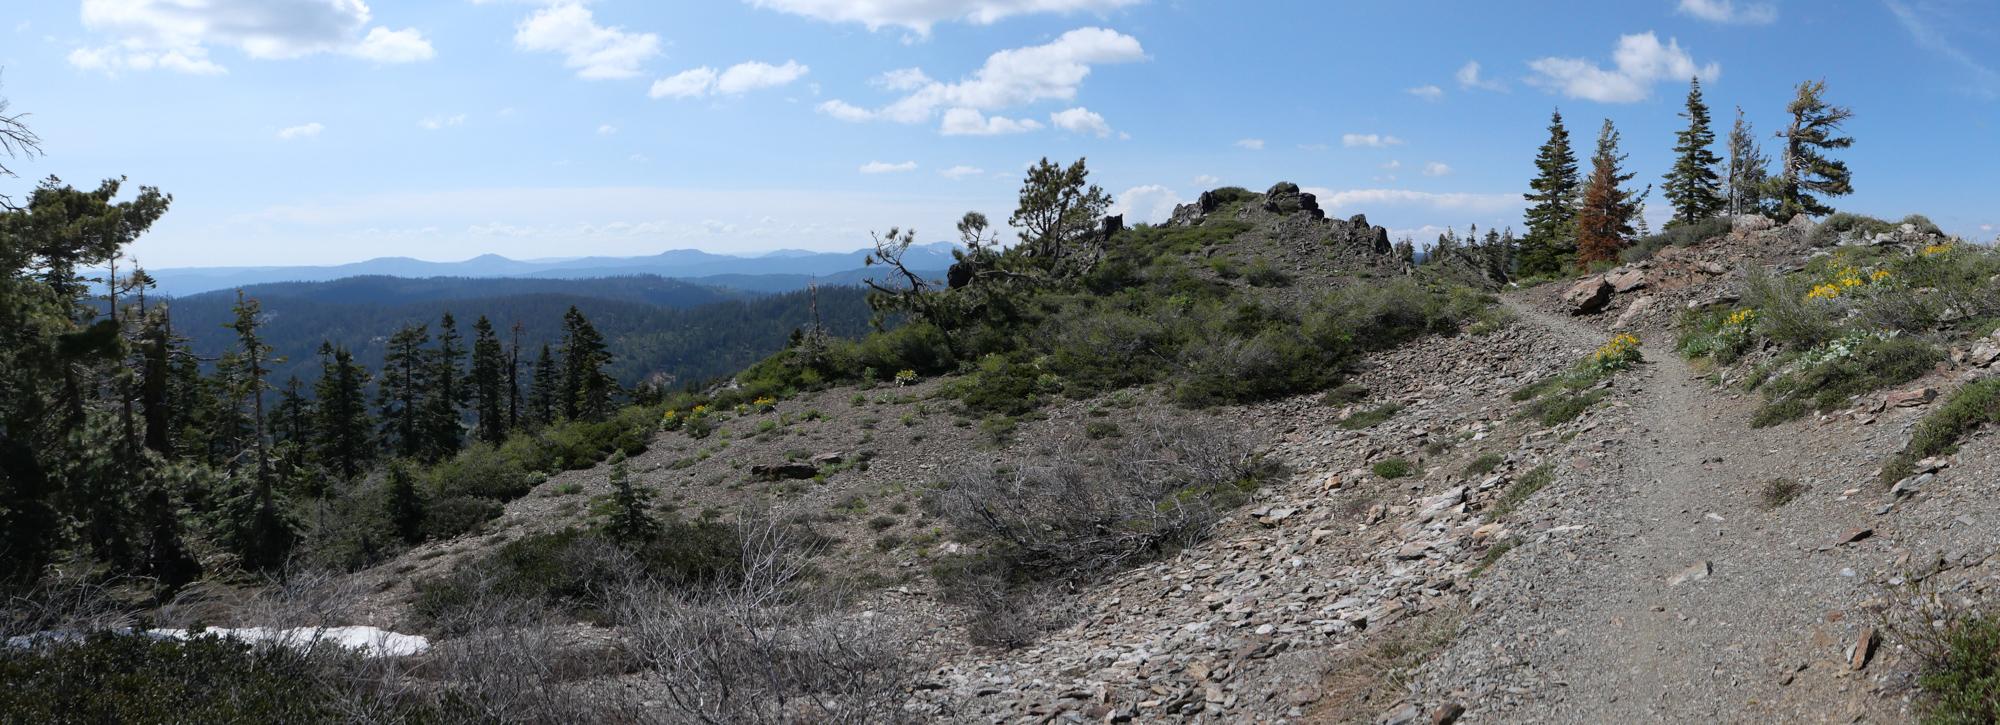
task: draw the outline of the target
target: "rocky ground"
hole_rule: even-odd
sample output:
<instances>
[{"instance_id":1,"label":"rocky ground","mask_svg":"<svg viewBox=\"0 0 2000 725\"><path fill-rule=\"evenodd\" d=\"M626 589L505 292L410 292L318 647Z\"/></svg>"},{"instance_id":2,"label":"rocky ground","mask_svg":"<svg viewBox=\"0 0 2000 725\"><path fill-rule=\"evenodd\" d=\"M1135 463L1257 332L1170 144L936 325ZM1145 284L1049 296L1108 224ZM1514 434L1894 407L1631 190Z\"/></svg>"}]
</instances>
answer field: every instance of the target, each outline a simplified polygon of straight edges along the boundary
<instances>
[{"instance_id":1,"label":"rocky ground","mask_svg":"<svg viewBox=\"0 0 2000 725\"><path fill-rule=\"evenodd\" d=\"M1061 605L1074 623L1016 651L966 645L963 612L939 598L926 567L954 543L916 498L944 456L1028 457L1095 421L1190 415L1145 394L1057 404L1004 440L926 404L929 383L818 394L730 419L728 436L699 440L667 433L632 464L638 479L685 515L763 507L780 517L807 519L839 544L825 566L873 586L867 606L909 622L911 654L924 663L904 710L917 719L958 722L1126 721L1271 722L1640 722L1900 721L1912 718L1915 691L1906 654L1885 628L1885 605L1916 587L1965 599L2000 594L2000 505L1987 490L2000 475L2000 452L1989 430L1893 492L1875 473L1944 390L1999 371L1989 354L1966 350L1917 383L1857 399L1854 408L1759 430L1747 425L1757 397L1718 385L1716 372L1691 368L1673 350L1672 320L1687 306L1731 299L1750 267L1784 268L1811 252L1803 228L1745 229L1721 242L1674 249L1586 282L1604 300L1579 316L1574 284L1507 293L1514 323L1486 333L1427 339L1373 358L1356 381L1368 393L1338 406L1315 396L1202 413L1197 420L1254 435L1293 472L1225 519L1209 541L1072 594ZM561 474L513 505L489 536L429 545L368 573L380 624L398 623L413 580L443 572L503 539L584 521L605 489L603 468ZM1546 427L1508 393L1565 370L1623 330L1641 335L1646 362L1601 384L1607 398L1574 420ZM814 464L822 475L808 480L757 475L751 465ZM1393 403L1402 409L1374 426L1341 426L1349 416ZM1413 463L1414 474L1388 480L1374 466L1395 457Z\"/></svg>"}]
</instances>

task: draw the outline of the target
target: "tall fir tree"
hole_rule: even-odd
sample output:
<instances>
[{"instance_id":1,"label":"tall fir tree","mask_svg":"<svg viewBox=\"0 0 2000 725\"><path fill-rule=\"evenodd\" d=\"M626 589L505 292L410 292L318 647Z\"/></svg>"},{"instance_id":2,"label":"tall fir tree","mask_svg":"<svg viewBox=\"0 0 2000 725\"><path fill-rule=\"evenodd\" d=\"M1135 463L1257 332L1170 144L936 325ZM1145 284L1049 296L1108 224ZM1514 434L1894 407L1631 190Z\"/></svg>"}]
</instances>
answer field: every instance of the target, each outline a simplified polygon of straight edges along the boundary
<instances>
[{"instance_id":1,"label":"tall fir tree","mask_svg":"<svg viewBox=\"0 0 2000 725\"><path fill-rule=\"evenodd\" d=\"M382 421L385 444L398 455L413 458L422 456L426 449L428 429L426 425L425 404L430 394L429 335L426 325L406 325L389 338L380 375L378 379L377 403Z\"/></svg>"},{"instance_id":2,"label":"tall fir tree","mask_svg":"<svg viewBox=\"0 0 2000 725\"><path fill-rule=\"evenodd\" d=\"M506 386L507 398L507 427L509 431L522 427L522 410L520 374L521 370L521 335L523 327L522 322L516 321L510 328L511 333L507 356Z\"/></svg>"},{"instance_id":3,"label":"tall fir tree","mask_svg":"<svg viewBox=\"0 0 2000 725\"><path fill-rule=\"evenodd\" d=\"M619 450L611 455L609 480L612 491L606 531L614 541L628 546L641 544L654 538L659 531L659 524L650 513L650 491L634 486L624 452Z\"/></svg>"},{"instance_id":4,"label":"tall fir tree","mask_svg":"<svg viewBox=\"0 0 2000 725\"><path fill-rule=\"evenodd\" d=\"M1818 217L1835 211L1823 202L1821 196L1840 196L1852 193L1851 174L1845 162L1828 157L1826 151L1851 147L1855 139L1837 135L1843 123L1854 116L1849 108L1829 105L1824 99L1825 85L1824 80L1803 82L1797 88L1797 94L1786 110L1792 117L1789 127L1776 135L1785 140L1780 175L1773 180L1777 212L1782 220L1802 213Z\"/></svg>"},{"instance_id":5,"label":"tall fir tree","mask_svg":"<svg viewBox=\"0 0 2000 725\"><path fill-rule=\"evenodd\" d=\"M563 417L574 420L599 421L608 417L611 411L611 396L617 386L605 369L611 359L605 340L573 304L565 314L562 350L562 365L561 400Z\"/></svg>"},{"instance_id":6,"label":"tall fir tree","mask_svg":"<svg viewBox=\"0 0 2000 725\"><path fill-rule=\"evenodd\" d=\"M271 428L274 441L281 444L302 445L311 433L314 403L312 399L305 395L305 387L303 381L295 375L289 377L286 383L279 391L279 396L271 424Z\"/></svg>"},{"instance_id":7,"label":"tall fir tree","mask_svg":"<svg viewBox=\"0 0 2000 725\"><path fill-rule=\"evenodd\" d=\"M1577 263L1582 266L1601 261L1615 261L1633 232L1632 221L1638 210L1635 194L1624 190L1623 185L1634 176L1622 170L1621 165L1626 156L1618 151L1619 134L1608 118L1602 126L1592 161L1592 173L1585 187L1583 199L1576 219Z\"/></svg>"},{"instance_id":8,"label":"tall fir tree","mask_svg":"<svg viewBox=\"0 0 2000 725\"><path fill-rule=\"evenodd\" d=\"M1540 147L1536 160L1537 176L1530 182L1531 192L1523 196L1530 204L1525 213L1526 235L1521 241L1518 262L1520 274L1530 276L1560 272L1575 251L1575 224L1580 186L1577 161L1561 115L1558 110L1552 114L1548 140Z\"/></svg>"},{"instance_id":9,"label":"tall fir tree","mask_svg":"<svg viewBox=\"0 0 2000 725\"><path fill-rule=\"evenodd\" d=\"M225 505L223 541L247 567L266 570L279 568L288 558L297 536L277 497L263 402L271 348L259 335L261 305L253 298L248 298L239 290L232 329L237 333L238 345L234 351L237 365L232 378L234 400L247 401L249 410L251 451L255 454L256 467L247 490L239 485ZM241 475L233 478L240 483Z\"/></svg>"},{"instance_id":10,"label":"tall fir tree","mask_svg":"<svg viewBox=\"0 0 2000 725\"><path fill-rule=\"evenodd\" d=\"M459 332L454 317L447 311L442 316L438 326L437 347L432 351L424 416L425 441L422 447L425 459L437 461L456 452L462 445L462 412L470 391L465 383L463 364L466 353L463 337Z\"/></svg>"},{"instance_id":11,"label":"tall fir tree","mask_svg":"<svg viewBox=\"0 0 2000 725\"><path fill-rule=\"evenodd\" d=\"M506 360L492 324L484 315L475 320L470 376L469 381L475 403L474 407L477 417L477 433L480 440L496 444L502 441L508 428L506 417L507 396L505 390Z\"/></svg>"},{"instance_id":12,"label":"tall fir tree","mask_svg":"<svg viewBox=\"0 0 2000 725\"><path fill-rule=\"evenodd\" d=\"M416 487L415 478L405 463L399 461L388 464L387 480L384 486L384 513L394 531L405 543L414 544L423 540L426 511L425 502Z\"/></svg>"},{"instance_id":13,"label":"tall fir tree","mask_svg":"<svg viewBox=\"0 0 2000 725\"><path fill-rule=\"evenodd\" d=\"M141 364L140 401L145 430L144 438L146 447L163 456L171 457L174 453L171 433L174 414L170 406L171 372L171 356L175 348L168 306L160 305L144 314L140 336Z\"/></svg>"},{"instance_id":14,"label":"tall fir tree","mask_svg":"<svg viewBox=\"0 0 2000 725\"><path fill-rule=\"evenodd\" d=\"M1708 106L1703 101L1699 78L1691 80L1685 107L1680 116L1688 121L1688 127L1676 133L1676 143L1673 149L1675 161L1662 186L1663 194L1674 207L1674 214L1668 226L1696 223L1711 218L1725 210L1726 202L1721 192L1721 179L1714 169L1721 160L1711 148L1715 140Z\"/></svg>"},{"instance_id":15,"label":"tall fir tree","mask_svg":"<svg viewBox=\"0 0 2000 725\"><path fill-rule=\"evenodd\" d=\"M1731 215L1776 213L1768 206L1765 193L1769 185L1768 174L1770 159L1764 155L1761 146L1756 140L1752 126L1745 119L1742 109L1737 107L1735 120L1728 138L1727 202Z\"/></svg>"},{"instance_id":16,"label":"tall fir tree","mask_svg":"<svg viewBox=\"0 0 2000 725\"><path fill-rule=\"evenodd\" d=\"M561 372L556 363L550 345L543 344L533 368L527 404L527 415L531 423L536 427L546 426L558 420L561 412L560 403Z\"/></svg>"},{"instance_id":17,"label":"tall fir tree","mask_svg":"<svg viewBox=\"0 0 2000 725\"><path fill-rule=\"evenodd\" d=\"M353 480L375 453L372 422L364 392L369 379L364 367L356 363L347 349L323 342L319 350L321 358L321 375L315 385L317 415L314 426L315 454L320 463L330 468L344 480Z\"/></svg>"}]
</instances>

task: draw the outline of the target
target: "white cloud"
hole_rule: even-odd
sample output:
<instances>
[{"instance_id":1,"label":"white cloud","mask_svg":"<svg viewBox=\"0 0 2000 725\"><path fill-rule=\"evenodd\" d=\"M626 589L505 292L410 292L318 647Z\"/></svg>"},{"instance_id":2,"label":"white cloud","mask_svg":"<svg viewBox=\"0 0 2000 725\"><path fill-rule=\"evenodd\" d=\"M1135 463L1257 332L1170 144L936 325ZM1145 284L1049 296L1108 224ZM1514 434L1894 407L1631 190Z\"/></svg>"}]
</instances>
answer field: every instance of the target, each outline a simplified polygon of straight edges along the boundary
<instances>
[{"instance_id":1,"label":"white cloud","mask_svg":"<svg viewBox=\"0 0 2000 725\"><path fill-rule=\"evenodd\" d=\"M807 74L810 70L807 66L789 60L781 66L757 61L740 63L719 72L707 66L692 69L655 81L648 94L654 98L692 98L715 94L739 95L753 90L786 85Z\"/></svg>"},{"instance_id":2,"label":"white cloud","mask_svg":"<svg viewBox=\"0 0 2000 725\"><path fill-rule=\"evenodd\" d=\"M1315 187L1304 190L1314 193L1322 206L1329 209L1346 209L1366 212L1373 208L1386 207L1421 207L1440 211L1493 213L1520 209L1525 203L1519 194L1442 193L1399 189L1359 189L1338 191Z\"/></svg>"},{"instance_id":3,"label":"white cloud","mask_svg":"<svg viewBox=\"0 0 2000 725\"><path fill-rule=\"evenodd\" d=\"M1203 174L1194 177L1193 183L1199 187L1205 188L1212 188L1219 184L1221 180L1217 176Z\"/></svg>"},{"instance_id":4,"label":"white cloud","mask_svg":"<svg viewBox=\"0 0 2000 725\"><path fill-rule=\"evenodd\" d=\"M917 165L913 160L900 163L890 163L878 161L872 161L862 165L859 169L860 173L868 174L900 173L913 171L917 169Z\"/></svg>"},{"instance_id":5,"label":"white cloud","mask_svg":"<svg viewBox=\"0 0 2000 725\"><path fill-rule=\"evenodd\" d=\"M928 36L933 25L941 22L964 21L979 24L990 24L1011 16L1039 13L1060 13L1094 12L1100 14L1139 3L1144 0L746 0L752 5L831 22L859 22L872 31L885 27L901 27L923 36Z\"/></svg>"},{"instance_id":6,"label":"white cloud","mask_svg":"<svg viewBox=\"0 0 2000 725\"><path fill-rule=\"evenodd\" d=\"M1113 131L1101 115L1080 106L1051 114L1050 119L1053 126L1069 132L1081 134L1088 133L1102 138L1109 136Z\"/></svg>"},{"instance_id":7,"label":"white cloud","mask_svg":"<svg viewBox=\"0 0 2000 725\"><path fill-rule=\"evenodd\" d=\"M1422 173L1426 176L1445 176L1453 172L1449 165L1439 162L1427 162Z\"/></svg>"},{"instance_id":8,"label":"white cloud","mask_svg":"<svg viewBox=\"0 0 2000 725\"><path fill-rule=\"evenodd\" d=\"M1264 149L1265 145L1265 140L1256 138L1245 138L1235 142L1234 145L1247 150L1260 151Z\"/></svg>"},{"instance_id":9,"label":"white cloud","mask_svg":"<svg viewBox=\"0 0 2000 725\"><path fill-rule=\"evenodd\" d=\"M987 117L977 110L969 108L954 108L947 111L944 115L940 131L942 135L951 136L963 135L980 136L1013 134L1039 130L1043 125L1033 119L1015 119L998 116Z\"/></svg>"},{"instance_id":10,"label":"white cloud","mask_svg":"<svg viewBox=\"0 0 2000 725\"><path fill-rule=\"evenodd\" d=\"M819 111L846 121L885 120L903 123L924 123L944 113L949 126L955 113L962 129L970 118L964 111L989 112L1047 100L1072 101L1095 65L1140 61L1146 57L1138 40L1109 29L1081 28L1067 32L1048 44L993 52L973 75L952 84L929 79L920 69L900 69L877 79L877 85L907 89L906 95L880 109L868 110L839 99L820 104Z\"/></svg>"},{"instance_id":11,"label":"white cloud","mask_svg":"<svg viewBox=\"0 0 2000 725\"><path fill-rule=\"evenodd\" d=\"M967 165L958 165L939 171L940 175L950 179L956 180L979 175L984 173L983 169Z\"/></svg>"},{"instance_id":12,"label":"white cloud","mask_svg":"<svg viewBox=\"0 0 2000 725\"><path fill-rule=\"evenodd\" d=\"M1424 85L1407 89L1406 92L1424 100L1435 102L1441 100L1445 95L1443 90L1439 87L1435 85Z\"/></svg>"},{"instance_id":13,"label":"white cloud","mask_svg":"<svg viewBox=\"0 0 2000 725\"><path fill-rule=\"evenodd\" d=\"M1506 85L1500 81L1482 77L1482 65L1477 61L1468 61L1455 72L1454 77L1459 86L1464 89L1475 89L1493 91L1506 91Z\"/></svg>"},{"instance_id":14,"label":"white cloud","mask_svg":"<svg viewBox=\"0 0 2000 725\"><path fill-rule=\"evenodd\" d=\"M608 136L616 134L619 130L616 125L608 124L601 124L596 130L596 134L602 136Z\"/></svg>"},{"instance_id":15,"label":"white cloud","mask_svg":"<svg viewBox=\"0 0 2000 725\"><path fill-rule=\"evenodd\" d=\"M581 0L564 0L538 10L518 24L514 40L516 47L528 51L561 53L566 67L574 69L581 79L619 79L639 76L641 64L659 54L661 42L656 34L628 32L621 28L598 25Z\"/></svg>"},{"instance_id":16,"label":"white cloud","mask_svg":"<svg viewBox=\"0 0 2000 725\"><path fill-rule=\"evenodd\" d=\"M1364 147L1369 148L1385 148L1404 144L1403 140L1391 135L1347 133L1342 135L1342 146L1350 148Z\"/></svg>"},{"instance_id":17,"label":"white cloud","mask_svg":"<svg viewBox=\"0 0 2000 725\"><path fill-rule=\"evenodd\" d=\"M423 119L418 123L421 128L434 131L449 127L461 126L468 117L464 114L455 114L447 116L434 116Z\"/></svg>"},{"instance_id":18,"label":"white cloud","mask_svg":"<svg viewBox=\"0 0 2000 725\"><path fill-rule=\"evenodd\" d=\"M349 51L353 56L384 63L402 63L429 60L435 56L435 51L429 41L415 28L408 28L398 31L392 31L382 27L376 27L371 29L361 41Z\"/></svg>"},{"instance_id":19,"label":"white cloud","mask_svg":"<svg viewBox=\"0 0 2000 725\"><path fill-rule=\"evenodd\" d=\"M1381 169L1393 171L1401 168L1402 165L1400 160L1391 160L1380 165Z\"/></svg>"},{"instance_id":20,"label":"white cloud","mask_svg":"<svg viewBox=\"0 0 2000 725\"><path fill-rule=\"evenodd\" d=\"M1720 76L1720 66L1714 63L1699 67L1689 54L1672 38L1663 46L1653 32L1621 36L1613 55L1615 68L1607 69L1588 59L1548 57L1530 61L1529 66L1540 75L1530 79L1530 83L1567 96L1607 103L1625 103L1641 101L1649 97L1654 84L1664 81L1684 82L1693 77L1712 79Z\"/></svg>"},{"instance_id":21,"label":"white cloud","mask_svg":"<svg viewBox=\"0 0 2000 725\"><path fill-rule=\"evenodd\" d=\"M1762 25L1774 22L1778 16L1774 5L1766 2L1746 2L1739 7L1734 0L1680 0L1677 9L1678 13L1713 22L1729 24Z\"/></svg>"},{"instance_id":22,"label":"white cloud","mask_svg":"<svg viewBox=\"0 0 2000 725\"><path fill-rule=\"evenodd\" d=\"M861 122L875 119L875 113L866 109L838 100L831 100L822 103L816 108L820 112L832 116L837 119L850 122Z\"/></svg>"},{"instance_id":23,"label":"white cloud","mask_svg":"<svg viewBox=\"0 0 2000 725\"><path fill-rule=\"evenodd\" d=\"M713 68L705 66L684 71L669 77L658 80L650 87L649 96L656 99L663 98L691 98L705 96L715 84L718 74Z\"/></svg>"},{"instance_id":24,"label":"white cloud","mask_svg":"<svg viewBox=\"0 0 2000 725\"><path fill-rule=\"evenodd\" d=\"M739 94L754 90L786 85L807 74L809 67L788 59L782 66L754 61L736 64L724 71L716 83L716 91L725 94Z\"/></svg>"},{"instance_id":25,"label":"white cloud","mask_svg":"<svg viewBox=\"0 0 2000 725\"><path fill-rule=\"evenodd\" d=\"M933 82L922 69L914 67L889 71L872 80L872 84L894 91L908 91L917 89Z\"/></svg>"},{"instance_id":26,"label":"white cloud","mask_svg":"<svg viewBox=\"0 0 2000 725\"><path fill-rule=\"evenodd\" d=\"M370 28L371 12L362 0L83 0L80 14L85 29L110 36L112 42L94 47L77 47L68 56L69 63L81 69L106 72L163 70L194 74L220 74L227 70L209 58L210 46L233 47L252 59L289 59L324 53L341 53L389 64L425 60L435 55L428 41L415 28L393 31L381 26Z\"/></svg>"},{"instance_id":27,"label":"white cloud","mask_svg":"<svg viewBox=\"0 0 2000 725\"><path fill-rule=\"evenodd\" d=\"M290 140L316 137L324 130L324 126L316 121L300 125L284 128L275 135L281 140Z\"/></svg>"},{"instance_id":28,"label":"white cloud","mask_svg":"<svg viewBox=\"0 0 2000 725\"><path fill-rule=\"evenodd\" d=\"M1170 218L1174 207L1182 203L1182 198L1172 190L1160 185L1144 185L1131 188L1117 195L1112 209L1112 213L1123 215L1128 223L1158 224Z\"/></svg>"}]
</instances>

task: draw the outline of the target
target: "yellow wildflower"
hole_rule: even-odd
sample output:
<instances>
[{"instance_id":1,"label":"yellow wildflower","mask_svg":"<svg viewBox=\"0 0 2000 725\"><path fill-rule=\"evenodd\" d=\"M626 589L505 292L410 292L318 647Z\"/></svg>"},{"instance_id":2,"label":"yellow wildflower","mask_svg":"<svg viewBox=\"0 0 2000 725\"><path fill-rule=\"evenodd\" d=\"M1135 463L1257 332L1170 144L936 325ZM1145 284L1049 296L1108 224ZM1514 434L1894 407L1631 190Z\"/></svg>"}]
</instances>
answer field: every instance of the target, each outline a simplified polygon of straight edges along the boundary
<instances>
[{"instance_id":1,"label":"yellow wildflower","mask_svg":"<svg viewBox=\"0 0 2000 725\"><path fill-rule=\"evenodd\" d=\"M1744 325L1754 321L1756 314L1755 308L1745 308L1734 312L1726 318L1726 324L1731 325Z\"/></svg>"},{"instance_id":2,"label":"yellow wildflower","mask_svg":"<svg viewBox=\"0 0 2000 725\"><path fill-rule=\"evenodd\" d=\"M1814 286L1805 297L1809 300L1820 299L1833 299L1839 297L1841 293L1841 287L1834 284L1822 284Z\"/></svg>"},{"instance_id":3,"label":"yellow wildflower","mask_svg":"<svg viewBox=\"0 0 2000 725\"><path fill-rule=\"evenodd\" d=\"M1889 278L1893 275L1887 270L1877 270L1870 275L1870 280L1873 282L1880 282Z\"/></svg>"},{"instance_id":4,"label":"yellow wildflower","mask_svg":"<svg viewBox=\"0 0 2000 725\"><path fill-rule=\"evenodd\" d=\"M1952 251L1953 245L1949 243L1939 243L1926 246L1921 251L1922 256L1932 256Z\"/></svg>"}]
</instances>

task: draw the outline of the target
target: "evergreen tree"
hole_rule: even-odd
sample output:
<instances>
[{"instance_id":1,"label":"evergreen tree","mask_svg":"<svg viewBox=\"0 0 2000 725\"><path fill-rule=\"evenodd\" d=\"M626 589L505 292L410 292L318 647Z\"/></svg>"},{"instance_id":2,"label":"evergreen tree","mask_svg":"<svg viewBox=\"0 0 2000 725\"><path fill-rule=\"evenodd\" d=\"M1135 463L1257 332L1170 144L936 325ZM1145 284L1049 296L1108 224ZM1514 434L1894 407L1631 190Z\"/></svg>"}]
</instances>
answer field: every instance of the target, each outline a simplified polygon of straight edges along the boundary
<instances>
[{"instance_id":1,"label":"evergreen tree","mask_svg":"<svg viewBox=\"0 0 2000 725\"><path fill-rule=\"evenodd\" d=\"M562 350L561 410L563 417L573 420L602 421L611 413L611 395L617 385L605 369L611 360L604 339L573 304L565 314Z\"/></svg>"},{"instance_id":2,"label":"evergreen tree","mask_svg":"<svg viewBox=\"0 0 2000 725\"><path fill-rule=\"evenodd\" d=\"M1521 241L1518 265L1521 274L1529 276L1559 272L1575 250L1575 220L1580 186L1577 162L1559 110L1552 114L1548 140L1541 146L1536 160L1537 176L1530 182L1531 192L1524 196L1530 205L1524 214L1528 234Z\"/></svg>"},{"instance_id":3,"label":"evergreen tree","mask_svg":"<svg viewBox=\"0 0 2000 725\"><path fill-rule=\"evenodd\" d=\"M1662 191L1675 210L1670 226L1699 222L1713 217L1725 209L1725 201L1720 191L1721 181L1715 169L1720 160L1710 148L1715 140L1708 107L1704 103L1698 78L1691 80L1685 108L1680 116L1688 120L1688 127L1676 134L1677 141L1674 147L1675 163L1665 178Z\"/></svg>"},{"instance_id":4,"label":"evergreen tree","mask_svg":"<svg viewBox=\"0 0 2000 725\"><path fill-rule=\"evenodd\" d=\"M532 372L531 383L527 404L527 411L531 422L537 427L549 425L558 419L560 400L561 375L549 345L543 344Z\"/></svg>"},{"instance_id":5,"label":"evergreen tree","mask_svg":"<svg viewBox=\"0 0 2000 725\"><path fill-rule=\"evenodd\" d=\"M1751 126L1744 118L1742 109L1737 107L1735 120L1728 139L1728 202L1731 215L1774 213L1768 206L1764 192L1769 185L1768 176L1769 158L1765 156L1756 140Z\"/></svg>"},{"instance_id":6,"label":"evergreen tree","mask_svg":"<svg viewBox=\"0 0 2000 725\"><path fill-rule=\"evenodd\" d=\"M484 315L475 321L470 380L478 422L477 433L479 439L496 444L502 441L508 428L506 417L507 397L504 390L506 362L501 345L490 322Z\"/></svg>"},{"instance_id":7,"label":"evergreen tree","mask_svg":"<svg viewBox=\"0 0 2000 725\"><path fill-rule=\"evenodd\" d=\"M322 369L315 387L317 402L315 428L315 453L321 463L332 468L343 480L352 480L360 473L364 464L373 458L372 422L364 394L368 376L348 350L323 342L319 351Z\"/></svg>"},{"instance_id":8,"label":"evergreen tree","mask_svg":"<svg viewBox=\"0 0 2000 725\"><path fill-rule=\"evenodd\" d=\"M631 480L628 463L623 452L614 452L610 460L610 483L612 490L609 518L605 529L613 540L629 546L644 543L657 535L660 525L650 514L650 492L636 487Z\"/></svg>"},{"instance_id":9,"label":"evergreen tree","mask_svg":"<svg viewBox=\"0 0 2000 725\"><path fill-rule=\"evenodd\" d=\"M1801 213L1817 216L1833 213L1834 209L1821 201L1818 195L1839 196L1852 193L1851 174L1845 162L1827 157L1826 151L1851 147L1854 138L1836 135L1842 124L1854 116L1849 108L1829 105L1824 99L1825 84L1823 80L1800 83L1797 95L1786 109L1792 118L1791 126L1777 135L1785 140L1781 172L1774 182L1778 216L1784 220Z\"/></svg>"},{"instance_id":10,"label":"evergreen tree","mask_svg":"<svg viewBox=\"0 0 2000 725\"><path fill-rule=\"evenodd\" d=\"M521 428L522 422L520 372L521 368L520 353L520 339L523 325L517 320L511 327L511 337L508 350L506 378L507 406L507 427L509 431Z\"/></svg>"},{"instance_id":11,"label":"evergreen tree","mask_svg":"<svg viewBox=\"0 0 2000 725\"><path fill-rule=\"evenodd\" d=\"M424 416L425 441L422 447L427 460L439 460L456 452L462 445L462 411L468 395L462 363L466 353L462 335L457 330L455 319L448 311L440 319L437 338L438 345L431 356Z\"/></svg>"},{"instance_id":12,"label":"evergreen tree","mask_svg":"<svg viewBox=\"0 0 2000 725\"><path fill-rule=\"evenodd\" d=\"M175 493L171 478L178 470L161 464L147 468L139 500L138 515L143 531L140 573L155 579L172 591L192 582L200 576L202 569L199 563L186 547L182 522L183 513Z\"/></svg>"},{"instance_id":13,"label":"evergreen tree","mask_svg":"<svg viewBox=\"0 0 2000 725\"><path fill-rule=\"evenodd\" d=\"M141 366L140 400L145 428L144 440L147 448L163 456L171 457L173 452L171 429L174 415L170 406L171 366L170 356L175 348L168 307L161 305L145 313L140 336Z\"/></svg>"},{"instance_id":14,"label":"evergreen tree","mask_svg":"<svg viewBox=\"0 0 2000 725\"><path fill-rule=\"evenodd\" d=\"M1394 255L1399 258L1406 264L1415 264L1415 247L1412 239L1406 235L1394 244Z\"/></svg>"},{"instance_id":15,"label":"evergreen tree","mask_svg":"<svg viewBox=\"0 0 2000 725\"><path fill-rule=\"evenodd\" d=\"M394 462L389 465L385 487L385 512L388 520L396 533L405 543L416 544L423 540L423 526L426 514L424 502L416 487L414 477L402 462Z\"/></svg>"},{"instance_id":16,"label":"evergreen tree","mask_svg":"<svg viewBox=\"0 0 2000 725\"><path fill-rule=\"evenodd\" d=\"M1623 189L1623 184L1633 178L1633 174L1622 172L1621 165L1626 156L1618 151L1619 135L1608 118L1601 129L1596 151L1592 158L1593 171L1585 188L1582 204L1578 211L1576 233L1579 265L1616 260L1628 237L1633 233L1632 220L1637 212L1636 195Z\"/></svg>"},{"instance_id":17,"label":"evergreen tree","mask_svg":"<svg viewBox=\"0 0 2000 725\"><path fill-rule=\"evenodd\" d=\"M396 454L407 457L419 457L426 451L427 431L424 404L428 399L430 367L426 347L430 339L426 325L406 325L389 338L379 379L377 403L382 420L385 442Z\"/></svg>"},{"instance_id":18,"label":"evergreen tree","mask_svg":"<svg viewBox=\"0 0 2000 725\"><path fill-rule=\"evenodd\" d=\"M237 363L232 380L235 401L248 398L251 450L255 455L256 466L248 491L238 494L231 507L226 542L248 567L272 570L284 563L296 538L290 522L281 509L274 490L274 473L265 427L264 397L266 368L270 361L270 348L257 334L261 308L257 300L247 297L239 289L235 320L232 326L238 337Z\"/></svg>"},{"instance_id":19,"label":"evergreen tree","mask_svg":"<svg viewBox=\"0 0 2000 725\"><path fill-rule=\"evenodd\" d=\"M281 444L302 444L307 441L312 429L311 421L314 415L312 401L304 395L304 383L296 376L291 376L280 391L271 426L274 441Z\"/></svg>"},{"instance_id":20,"label":"evergreen tree","mask_svg":"<svg viewBox=\"0 0 2000 725\"><path fill-rule=\"evenodd\" d=\"M1044 158L1029 168L1020 191L1017 208L1009 220L1010 226L1019 231L1023 254L1057 281L1071 279L1094 266L1102 254L1099 223L1112 203L1112 197L1101 188L1089 183L1085 160L1081 158L1065 168Z\"/></svg>"}]
</instances>

